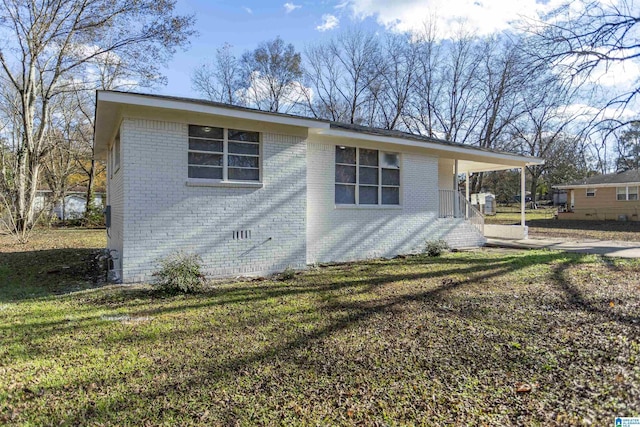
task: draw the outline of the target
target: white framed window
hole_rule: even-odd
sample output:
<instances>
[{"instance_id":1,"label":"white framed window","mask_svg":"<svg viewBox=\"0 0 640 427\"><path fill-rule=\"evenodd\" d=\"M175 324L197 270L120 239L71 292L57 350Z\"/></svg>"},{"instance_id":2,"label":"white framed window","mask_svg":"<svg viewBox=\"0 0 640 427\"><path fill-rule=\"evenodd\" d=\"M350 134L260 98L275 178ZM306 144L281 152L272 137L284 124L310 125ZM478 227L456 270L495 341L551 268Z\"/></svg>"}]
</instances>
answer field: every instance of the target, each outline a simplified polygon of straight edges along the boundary
<instances>
[{"instance_id":1,"label":"white framed window","mask_svg":"<svg viewBox=\"0 0 640 427\"><path fill-rule=\"evenodd\" d=\"M118 133L114 140L114 141L111 147L111 177L119 170L120 166L121 149L120 134Z\"/></svg>"},{"instance_id":2,"label":"white framed window","mask_svg":"<svg viewBox=\"0 0 640 427\"><path fill-rule=\"evenodd\" d=\"M634 201L639 200L638 195L638 186L627 186L623 187L616 187L616 195L618 201Z\"/></svg>"},{"instance_id":3,"label":"white framed window","mask_svg":"<svg viewBox=\"0 0 640 427\"><path fill-rule=\"evenodd\" d=\"M586 191L586 197L595 197L596 195L596 189L594 188L587 188Z\"/></svg>"},{"instance_id":4,"label":"white framed window","mask_svg":"<svg viewBox=\"0 0 640 427\"><path fill-rule=\"evenodd\" d=\"M336 146L335 157L335 204L340 205L400 205L400 154L392 153L371 149L355 147Z\"/></svg>"},{"instance_id":5,"label":"white framed window","mask_svg":"<svg viewBox=\"0 0 640 427\"><path fill-rule=\"evenodd\" d=\"M261 177L260 158L260 134L256 132L207 126L189 125L188 170L188 178L224 181L260 181Z\"/></svg>"}]
</instances>

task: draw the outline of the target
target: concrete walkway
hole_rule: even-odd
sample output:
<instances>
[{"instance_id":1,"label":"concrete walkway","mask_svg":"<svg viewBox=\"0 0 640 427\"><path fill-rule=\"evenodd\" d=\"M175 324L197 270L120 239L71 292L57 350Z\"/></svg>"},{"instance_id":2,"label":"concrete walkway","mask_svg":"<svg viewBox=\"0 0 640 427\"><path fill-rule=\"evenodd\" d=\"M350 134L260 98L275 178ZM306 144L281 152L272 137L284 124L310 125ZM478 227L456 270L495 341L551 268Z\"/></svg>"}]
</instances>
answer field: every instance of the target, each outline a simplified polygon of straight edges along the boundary
<instances>
[{"instance_id":1,"label":"concrete walkway","mask_svg":"<svg viewBox=\"0 0 640 427\"><path fill-rule=\"evenodd\" d=\"M491 247L513 248L524 249L542 249L542 248L572 252L603 255L607 256L629 258L640 258L640 242L614 241L607 241L591 239L578 240L554 238L542 239L509 240L505 239L488 238L486 246Z\"/></svg>"}]
</instances>

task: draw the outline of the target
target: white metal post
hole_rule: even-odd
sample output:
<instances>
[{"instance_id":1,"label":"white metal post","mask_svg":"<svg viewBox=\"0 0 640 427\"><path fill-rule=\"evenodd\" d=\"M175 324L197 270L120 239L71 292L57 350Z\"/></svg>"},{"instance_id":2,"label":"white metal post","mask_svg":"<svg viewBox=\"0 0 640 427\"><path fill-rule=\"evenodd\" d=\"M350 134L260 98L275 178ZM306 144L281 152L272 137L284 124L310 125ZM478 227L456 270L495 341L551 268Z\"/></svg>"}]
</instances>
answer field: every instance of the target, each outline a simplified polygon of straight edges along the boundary
<instances>
[{"instance_id":1,"label":"white metal post","mask_svg":"<svg viewBox=\"0 0 640 427\"><path fill-rule=\"evenodd\" d=\"M524 165L521 169L521 191L520 189L521 195L521 226L525 227L525 175L525 167Z\"/></svg>"},{"instance_id":2,"label":"white metal post","mask_svg":"<svg viewBox=\"0 0 640 427\"><path fill-rule=\"evenodd\" d=\"M457 178L458 180L458 162L457 158L454 162L454 175L453 179L454 201L454 217L457 218L460 216L459 195Z\"/></svg>"},{"instance_id":3,"label":"white metal post","mask_svg":"<svg viewBox=\"0 0 640 427\"><path fill-rule=\"evenodd\" d=\"M470 177L470 172L466 170L465 177L465 196L467 203L465 203L466 209L466 214L465 218L469 218L469 212L470 196L469 191L470 193L470 181L469 183Z\"/></svg>"}]
</instances>

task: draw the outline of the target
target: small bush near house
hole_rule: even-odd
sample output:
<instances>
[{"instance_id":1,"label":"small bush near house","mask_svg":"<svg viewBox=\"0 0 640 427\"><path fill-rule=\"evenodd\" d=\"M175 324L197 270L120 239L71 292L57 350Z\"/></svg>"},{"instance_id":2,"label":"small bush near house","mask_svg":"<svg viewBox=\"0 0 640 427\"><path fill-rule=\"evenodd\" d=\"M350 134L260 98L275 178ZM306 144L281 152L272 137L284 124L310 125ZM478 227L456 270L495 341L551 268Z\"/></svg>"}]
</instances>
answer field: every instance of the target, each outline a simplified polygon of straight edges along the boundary
<instances>
[{"instance_id":1,"label":"small bush near house","mask_svg":"<svg viewBox=\"0 0 640 427\"><path fill-rule=\"evenodd\" d=\"M105 218L103 208L102 206L98 206L91 204L88 211L84 217L83 220L84 225L88 227L105 227Z\"/></svg>"},{"instance_id":2,"label":"small bush near house","mask_svg":"<svg viewBox=\"0 0 640 427\"><path fill-rule=\"evenodd\" d=\"M203 290L205 280L204 276L201 272L201 259L198 255L179 252L159 260L160 269L152 274L157 278L155 285L159 288L170 292L193 293Z\"/></svg>"},{"instance_id":3,"label":"small bush near house","mask_svg":"<svg viewBox=\"0 0 640 427\"><path fill-rule=\"evenodd\" d=\"M290 280L294 278L296 273L294 269L290 267L287 267L281 274L280 272L279 278L280 280L285 281Z\"/></svg>"},{"instance_id":4,"label":"small bush near house","mask_svg":"<svg viewBox=\"0 0 640 427\"><path fill-rule=\"evenodd\" d=\"M446 241L439 239L441 240L428 241L425 248L425 254L431 257L436 257L441 255L441 254L446 251L450 249Z\"/></svg>"}]
</instances>

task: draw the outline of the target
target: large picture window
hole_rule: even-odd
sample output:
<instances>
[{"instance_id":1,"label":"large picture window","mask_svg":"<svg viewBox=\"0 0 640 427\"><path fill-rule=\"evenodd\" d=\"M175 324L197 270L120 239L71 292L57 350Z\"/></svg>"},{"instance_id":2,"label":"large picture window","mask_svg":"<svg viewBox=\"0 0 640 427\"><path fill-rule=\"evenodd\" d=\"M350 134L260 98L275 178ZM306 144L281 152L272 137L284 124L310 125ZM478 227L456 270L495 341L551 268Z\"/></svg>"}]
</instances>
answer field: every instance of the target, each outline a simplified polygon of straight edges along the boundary
<instances>
[{"instance_id":1,"label":"large picture window","mask_svg":"<svg viewBox=\"0 0 640 427\"><path fill-rule=\"evenodd\" d=\"M335 204L352 205L400 205L400 167L399 154L370 149L354 147L336 146L335 161Z\"/></svg>"},{"instance_id":2,"label":"large picture window","mask_svg":"<svg viewBox=\"0 0 640 427\"><path fill-rule=\"evenodd\" d=\"M188 178L195 178L225 181L260 181L260 140L258 132L254 132L232 129L205 126L189 125Z\"/></svg>"}]
</instances>

